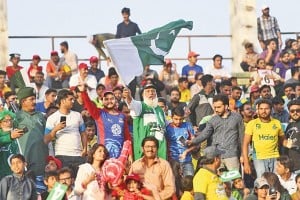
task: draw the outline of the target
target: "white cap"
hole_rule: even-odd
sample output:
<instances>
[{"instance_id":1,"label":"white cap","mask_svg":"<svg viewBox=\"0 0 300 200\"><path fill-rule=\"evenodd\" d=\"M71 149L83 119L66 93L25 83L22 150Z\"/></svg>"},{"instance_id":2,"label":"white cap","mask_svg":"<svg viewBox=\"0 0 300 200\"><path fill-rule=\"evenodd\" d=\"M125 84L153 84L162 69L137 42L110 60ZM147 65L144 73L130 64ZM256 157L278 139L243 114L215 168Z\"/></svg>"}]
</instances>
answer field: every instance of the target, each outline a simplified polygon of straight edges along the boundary
<instances>
[{"instance_id":1,"label":"white cap","mask_svg":"<svg viewBox=\"0 0 300 200\"><path fill-rule=\"evenodd\" d=\"M264 10L270 7L267 5L262 5L261 9Z\"/></svg>"}]
</instances>

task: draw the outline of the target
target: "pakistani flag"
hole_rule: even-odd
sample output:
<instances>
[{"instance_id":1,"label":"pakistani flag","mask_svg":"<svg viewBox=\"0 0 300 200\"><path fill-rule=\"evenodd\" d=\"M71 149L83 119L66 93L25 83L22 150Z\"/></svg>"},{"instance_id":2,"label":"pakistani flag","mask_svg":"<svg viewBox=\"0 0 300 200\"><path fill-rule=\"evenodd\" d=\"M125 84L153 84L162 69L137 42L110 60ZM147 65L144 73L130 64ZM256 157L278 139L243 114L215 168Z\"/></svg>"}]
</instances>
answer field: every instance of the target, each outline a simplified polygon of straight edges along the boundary
<instances>
[{"instance_id":1,"label":"pakistani flag","mask_svg":"<svg viewBox=\"0 0 300 200\"><path fill-rule=\"evenodd\" d=\"M164 63L164 58L169 52L177 35L182 28L192 29L193 25L192 21L177 20L161 27L139 35L125 38L109 40L103 41L113 62L118 71L120 76L126 85L135 77L142 74L144 66L149 65L160 65Z\"/></svg>"}]
</instances>

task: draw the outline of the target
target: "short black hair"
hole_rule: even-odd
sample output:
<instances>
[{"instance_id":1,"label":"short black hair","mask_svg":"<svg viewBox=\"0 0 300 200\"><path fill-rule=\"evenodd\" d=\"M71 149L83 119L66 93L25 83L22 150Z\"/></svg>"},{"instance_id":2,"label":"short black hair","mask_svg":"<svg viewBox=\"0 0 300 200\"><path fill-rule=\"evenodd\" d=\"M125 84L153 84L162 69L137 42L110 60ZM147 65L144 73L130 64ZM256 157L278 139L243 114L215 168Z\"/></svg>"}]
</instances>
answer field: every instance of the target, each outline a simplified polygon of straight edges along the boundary
<instances>
[{"instance_id":1,"label":"short black hair","mask_svg":"<svg viewBox=\"0 0 300 200\"><path fill-rule=\"evenodd\" d=\"M237 90L241 91L243 90L239 87L237 86L233 86L235 87L232 87L232 91Z\"/></svg>"},{"instance_id":2,"label":"short black hair","mask_svg":"<svg viewBox=\"0 0 300 200\"><path fill-rule=\"evenodd\" d=\"M6 72L4 70L0 70L0 75L2 75L6 76Z\"/></svg>"},{"instance_id":3,"label":"short black hair","mask_svg":"<svg viewBox=\"0 0 300 200\"><path fill-rule=\"evenodd\" d=\"M209 74L206 74L202 76L201 79L201 83L203 87L207 87L206 86L208 83L213 81L213 76Z\"/></svg>"},{"instance_id":4,"label":"short black hair","mask_svg":"<svg viewBox=\"0 0 300 200\"><path fill-rule=\"evenodd\" d=\"M222 82L221 80L220 87L224 88L222 87L226 86L232 86L232 82L229 80L223 80Z\"/></svg>"},{"instance_id":5,"label":"short black hair","mask_svg":"<svg viewBox=\"0 0 300 200\"><path fill-rule=\"evenodd\" d=\"M44 180L48 180L48 178L53 177L53 176L57 178L58 178L58 172L55 170L47 172L46 171L44 178Z\"/></svg>"},{"instance_id":6,"label":"short black hair","mask_svg":"<svg viewBox=\"0 0 300 200\"><path fill-rule=\"evenodd\" d=\"M92 120L87 120L85 123L85 127L91 127L96 126L95 121L91 119Z\"/></svg>"},{"instance_id":7,"label":"short black hair","mask_svg":"<svg viewBox=\"0 0 300 200\"><path fill-rule=\"evenodd\" d=\"M68 50L69 46L67 41L64 41L60 43L60 46L63 46L67 48Z\"/></svg>"},{"instance_id":8,"label":"short black hair","mask_svg":"<svg viewBox=\"0 0 300 200\"><path fill-rule=\"evenodd\" d=\"M188 176L184 176L181 181L182 191L192 191L193 189L193 176L191 175L186 175Z\"/></svg>"},{"instance_id":9,"label":"short black hair","mask_svg":"<svg viewBox=\"0 0 300 200\"><path fill-rule=\"evenodd\" d=\"M272 98L272 104L275 105L280 104L284 104L285 103L284 99L278 96L274 96L276 97Z\"/></svg>"},{"instance_id":10,"label":"short black hair","mask_svg":"<svg viewBox=\"0 0 300 200\"><path fill-rule=\"evenodd\" d=\"M122 111L124 106L128 107L127 103L123 101L121 101L120 103L119 101L118 110L121 111Z\"/></svg>"},{"instance_id":11,"label":"short black hair","mask_svg":"<svg viewBox=\"0 0 300 200\"><path fill-rule=\"evenodd\" d=\"M106 88L105 85L100 83L100 84L97 85L96 90L100 89L99 88L99 87L103 87L105 89Z\"/></svg>"},{"instance_id":12,"label":"short black hair","mask_svg":"<svg viewBox=\"0 0 300 200\"><path fill-rule=\"evenodd\" d=\"M59 170L58 171L58 176L62 175L60 174L69 173L72 179L73 177L74 179L74 175L72 170L68 167L64 167Z\"/></svg>"},{"instance_id":13,"label":"short black hair","mask_svg":"<svg viewBox=\"0 0 300 200\"><path fill-rule=\"evenodd\" d=\"M38 71L37 70L36 75L38 74L44 76L44 73L42 71Z\"/></svg>"},{"instance_id":14,"label":"short black hair","mask_svg":"<svg viewBox=\"0 0 300 200\"><path fill-rule=\"evenodd\" d=\"M176 115L177 116L183 117L185 114L183 107L179 106L178 106L172 109L172 116Z\"/></svg>"},{"instance_id":15,"label":"short black hair","mask_svg":"<svg viewBox=\"0 0 300 200\"><path fill-rule=\"evenodd\" d=\"M23 155L19 154L16 154L12 155L10 159L10 163L11 163L13 159L18 159L22 161L23 163L27 162L25 161L25 157Z\"/></svg>"},{"instance_id":16,"label":"short black hair","mask_svg":"<svg viewBox=\"0 0 300 200\"><path fill-rule=\"evenodd\" d=\"M57 93L57 90L52 88L50 88L46 90L45 95L47 95L51 93Z\"/></svg>"},{"instance_id":17,"label":"short black hair","mask_svg":"<svg viewBox=\"0 0 300 200\"><path fill-rule=\"evenodd\" d=\"M286 155L281 155L281 156L277 158L277 160L280 164L284 166L284 168L288 168L290 172L292 172L294 167L294 161Z\"/></svg>"},{"instance_id":18,"label":"short black hair","mask_svg":"<svg viewBox=\"0 0 300 200\"><path fill-rule=\"evenodd\" d=\"M259 89L260 94L261 93L263 89L268 88L271 92L271 87L268 85L262 85Z\"/></svg>"},{"instance_id":19,"label":"short black hair","mask_svg":"<svg viewBox=\"0 0 300 200\"><path fill-rule=\"evenodd\" d=\"M271 100L267 99L261 99L257 102L258 108L259 108L261 104L268 104L271 110L272 107L272 103Z\"/></svg>"},{"instance_id":20,"label":"short black hair","mask_svg":"<svg viewBox=\"0 0 300 200\"><path fill-rule=\"evenodd\" d=\"M223 57L223 56L219 54L215 54L217 55L214 55L212 59L213 59L214 62L215 60L215 59L219 57L219 59L220 57L222 61Z\"/></svg>"},{"instance_id":21,"label":"short black hair","mask_svg":"<svg viewBox=\"0 0 300 200\"><path fill-rule=\"evenodd\" d=\"M66 99L69 95L74 96L72 92L71 91L66 89L63 89L59 91L57 95L57 104L60 105L62 100Z\"/></svg>"},{"instance_id":22,"label":"short black hair","mask_svg":"<svg viewBox=\"0 0 300 200\"><path fill-rule=\"evenodd\" d=\"M287 83L286 85L285 83L283 87L285 91L286 87L287 88L291 87L294 91L295 87L295 85L291 83Z\"/></svg>"},{"instance_id":23,"label":"short black hair","mask_svg":"<svg viewBox=\"0 0 300 200\"><path fill-rule=\"evenodd\" d=\"M8 91L4 93L4 98L7 99L9 99L7 98L13 95L16 95L16 92L14 91Z\"/></svg>"},{"instance_id":24,"label":"short black hair","mask_svg":"<svg viewBox=\"0 0 300 200\"><path fill-rule=\"evenodd\" d=\"M145 137L142 141L142 147L144 147L145 143L148 141L153 141L155 144L158 150L159 146L159 141L153 136L147 136L149 137Z\"/></svg>"},{"instance_id":25,"label":"short black hair","mask_svg":"<svg viewBox=\"0 0 300 200\"><path fill-rule=\"evenodd\" d=\"M167 102L165 98L161 97L159 97L158 100L158 102L160 102L164 104L166 107L167 103Z\"/></svg>"},{"instance_id":26,"label":"short black hair","mask_svg":"<svg viewBox=\"0 0 300 200\"><path fill-rule=\"evenodd\" d=\"M181 77L178 79L178 83L187 82L188 82L188 79L185 77Z\"/></svg>"},{"instance_id":27,"label":"short black hair","mask_svg":"<svg viewBox=\"0 0 300 200\"><path fill-rule=\"evenodd\" d=\"M213 103L216 102L220 101L224 104L222 105L229 105L229 99L227 95L219 94L217 96L216 94L213 98Z\"/></svg>"},{"instance_id":28,"label":"short black hair","mask_svg":"<svg viewBox=\"0 0 300 200\"><path fill-rule=\"evenodd\" d=\"M124 7L121 11L122 15L124 13L126 13L130 15L130 8Z\"/></svg>"},{"instance_id":29,"label":"short black hair","mask_svg":"<svg viewBox=\"0 0 300 200\"><path fill-rule=\"evenodd\" d=\"M119 76L115 68L114 67L110 67L108 70L108 77L110 77L114 75L117 75L119 78Z\"/></svg>"},{"instance_id":30,"label":"short black hair","mask_svg":"<svg viewBox=\"0 0 300 200\"><path fill-rule=\"evenodd\" d=\"M288 106L287 104L288 108L289 110L291 106L295 105L299 105L300 107L300 99L297 99L289 101Z\"/></svg>"},{"instance_id":31,"label":"short black hair","mask_svg":"<svg viewBox=\"0 0 300 200\"><path fill-rule=\"evenodd\" d=\"M113 88L113 92L118 90L122 92L123 92L123 87L121 86L117 86Z\"/></svg>"}]
</instances>

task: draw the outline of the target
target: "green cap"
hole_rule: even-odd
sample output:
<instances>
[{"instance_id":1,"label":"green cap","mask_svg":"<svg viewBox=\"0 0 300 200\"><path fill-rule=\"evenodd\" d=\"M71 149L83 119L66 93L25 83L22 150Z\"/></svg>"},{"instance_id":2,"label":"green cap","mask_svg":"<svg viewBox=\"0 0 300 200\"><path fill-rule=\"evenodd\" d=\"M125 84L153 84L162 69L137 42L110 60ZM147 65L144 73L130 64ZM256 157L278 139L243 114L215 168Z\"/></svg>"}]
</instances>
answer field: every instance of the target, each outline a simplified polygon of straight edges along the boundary
<instances>
[{"instance_id":1,"label":"green cap","mask_svg":"<svg viewBox=\"0 0 300 200\"><path fill-rule=\"evenodd\" d=\"M22 88L18 91L17 96L19 100L20 101L25 98L32 96L36 96L36 92L35 92L34 88L30 87L25 87L23 88Z\"/></svg>"}]
</instances>

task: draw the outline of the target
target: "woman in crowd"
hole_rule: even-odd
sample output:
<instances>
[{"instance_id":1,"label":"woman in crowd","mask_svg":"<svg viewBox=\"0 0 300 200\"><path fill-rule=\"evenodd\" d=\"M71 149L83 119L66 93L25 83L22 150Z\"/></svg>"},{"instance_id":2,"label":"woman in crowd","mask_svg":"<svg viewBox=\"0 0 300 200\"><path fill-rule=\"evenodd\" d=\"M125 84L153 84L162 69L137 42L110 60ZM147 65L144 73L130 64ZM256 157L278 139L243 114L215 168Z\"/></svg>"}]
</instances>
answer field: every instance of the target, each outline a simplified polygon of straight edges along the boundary
<instances>
[{"instance_id":1,"label":"woman in crowd","mask_svg":"<svg viewBox=\"0 0 300 200\"><path fill-rule=\"evenodd\" d=\"M264 172L262 176L263 177L265 178L270 186L269 195L271 195L270 193L272 188L274 188L277 196L280 195L280 196L279 200L291 200L291 198L287 190L281 184L278 177L275 173L271 172ZM274 195L275 197L275 194Z\"/></svg>"},{"instance_id":2,"label":"woman in crowd","mask_svg":"<svg viewBox=\"0 0 300 200\"><path fill-rule=\"evenodd\" d=\"M91 149L88 154L87 163L80 165L76 178L75 183L75 189L74 187L75 192L82 195L82 200L102 200L109 199L108 189L107 184L103 179L102 172L102 167L105 161L109 158L109 154L105 146L101 144L95 144Z\"/></svg>"}]
</instances>

